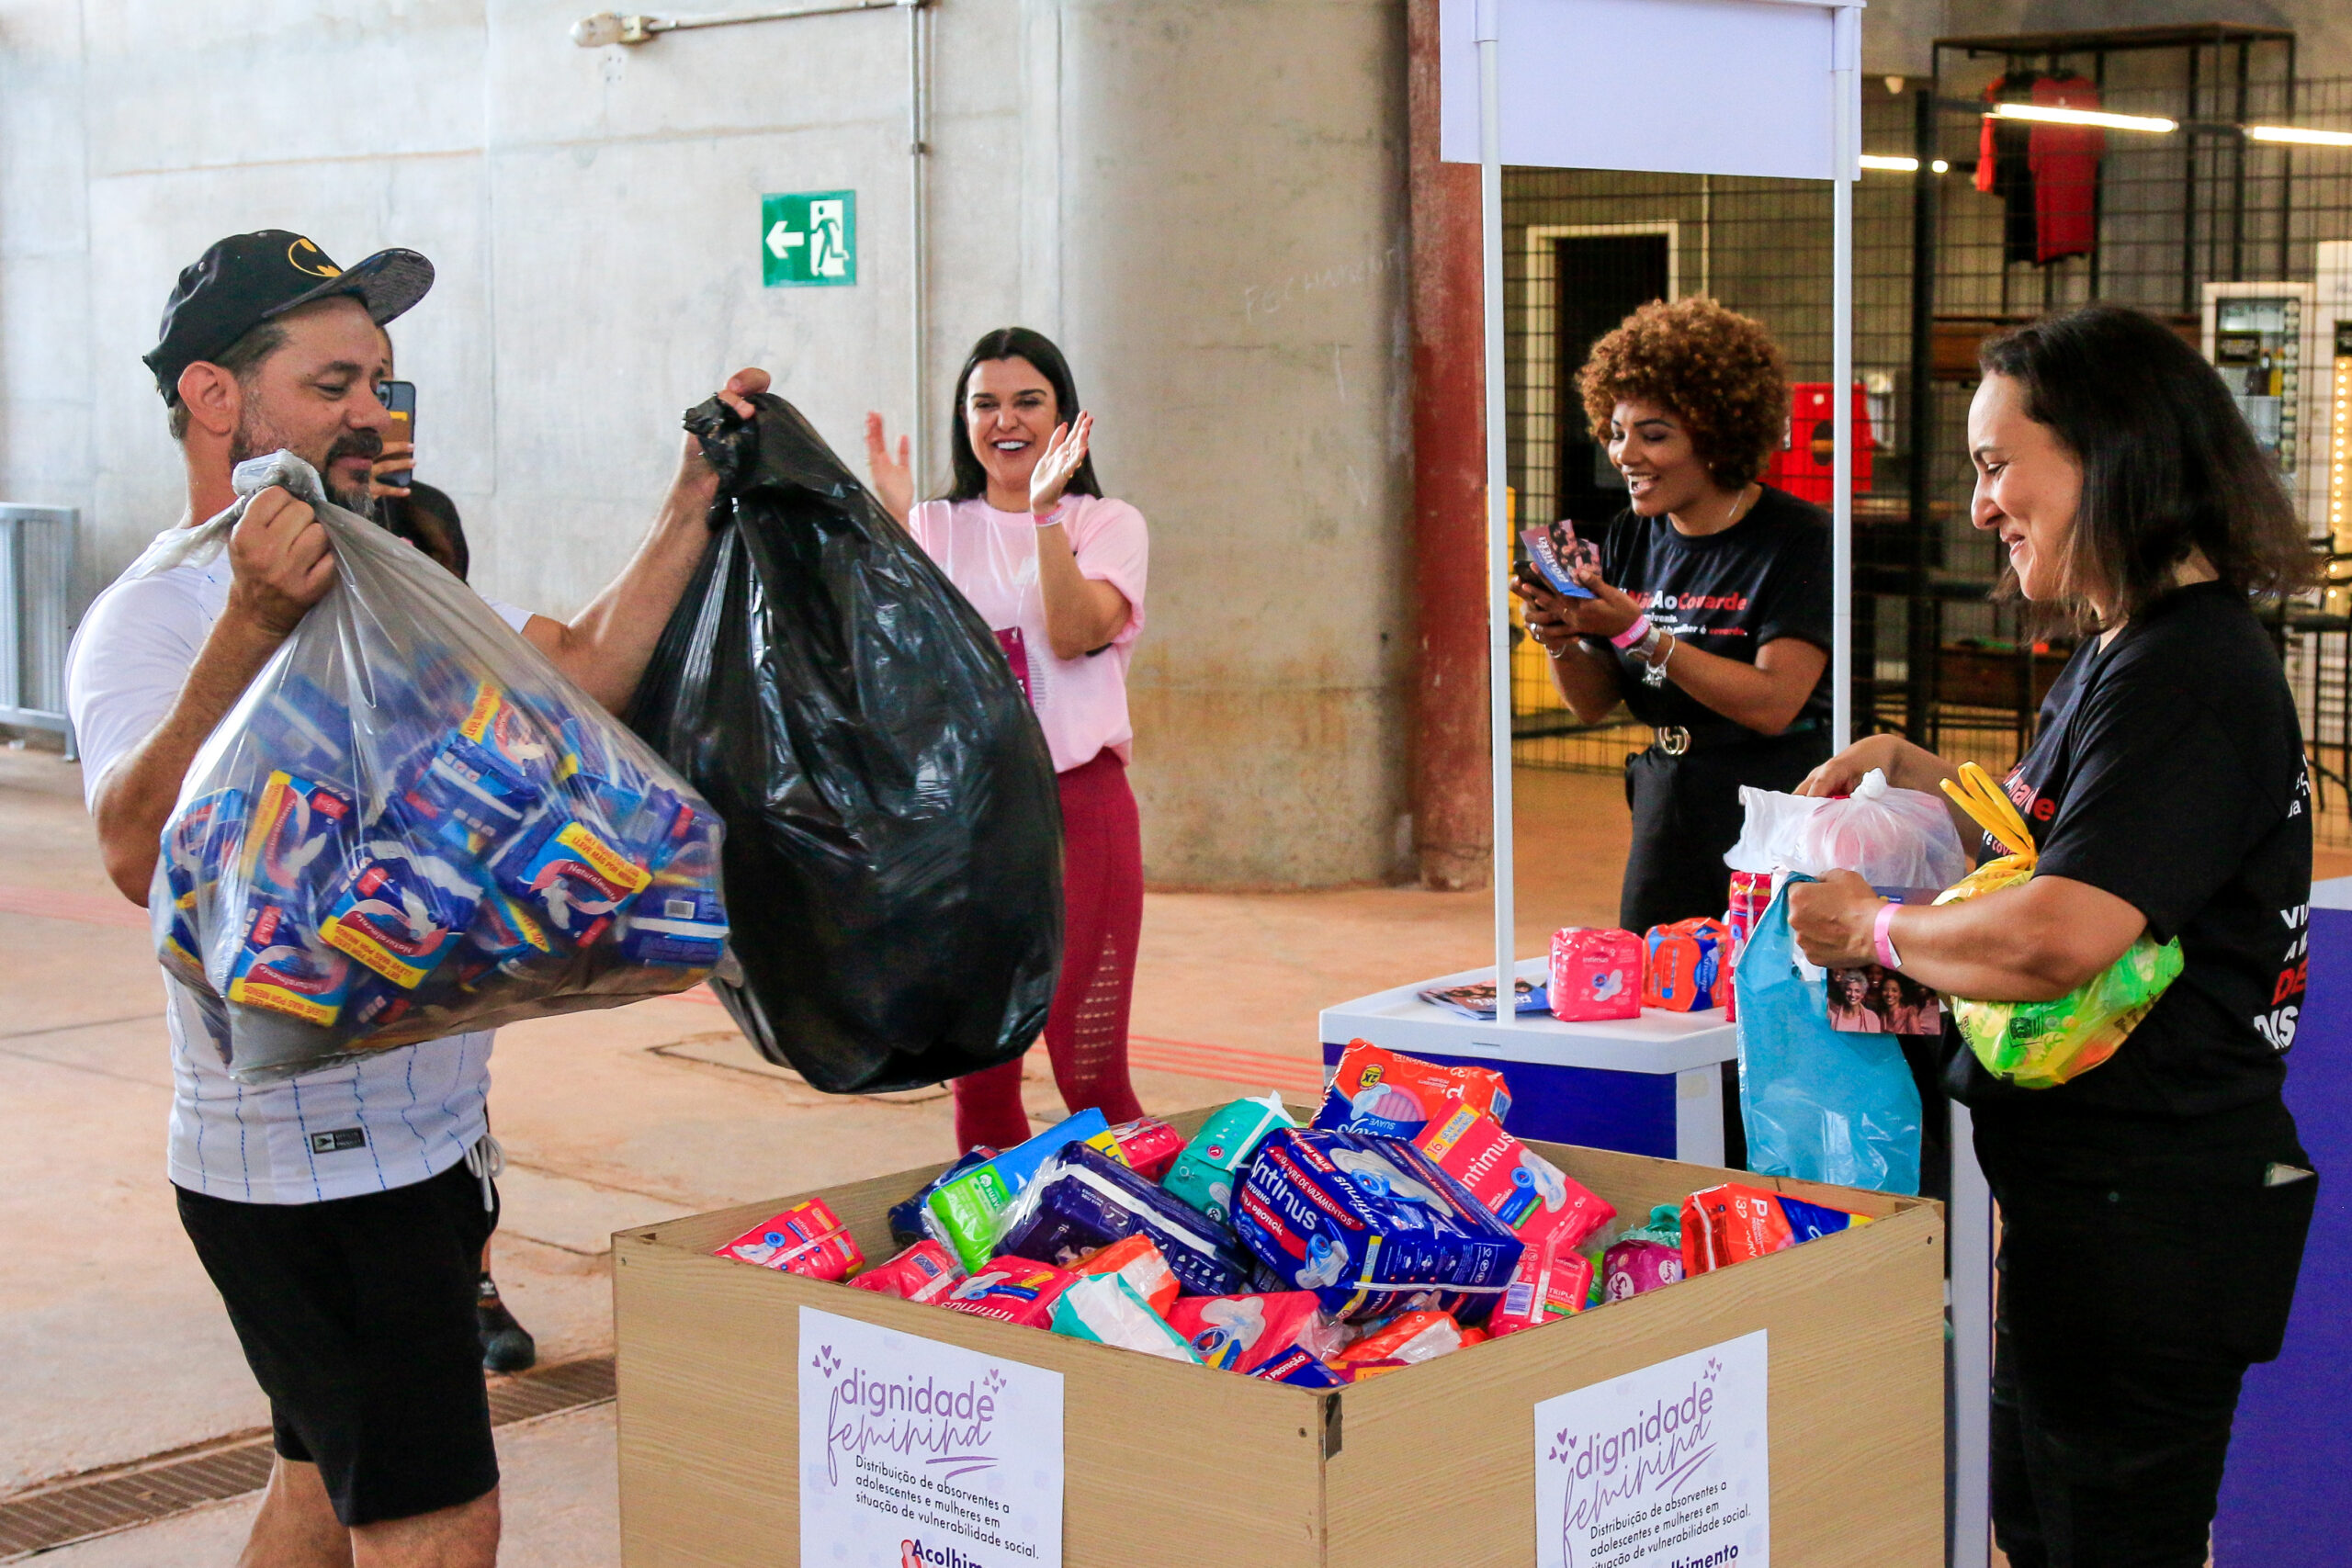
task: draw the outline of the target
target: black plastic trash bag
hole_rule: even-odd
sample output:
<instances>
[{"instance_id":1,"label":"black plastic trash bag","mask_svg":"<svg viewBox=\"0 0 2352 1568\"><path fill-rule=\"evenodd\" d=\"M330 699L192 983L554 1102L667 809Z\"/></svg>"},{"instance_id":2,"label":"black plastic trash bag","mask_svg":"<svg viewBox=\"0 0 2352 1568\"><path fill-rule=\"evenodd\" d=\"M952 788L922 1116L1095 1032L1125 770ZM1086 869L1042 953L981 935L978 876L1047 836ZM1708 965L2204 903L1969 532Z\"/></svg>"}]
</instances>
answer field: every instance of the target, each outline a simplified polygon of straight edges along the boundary
<instances>
[{"instance_id":1,"label":"black plastic trash bag","mask_svg":"<svg viewBox=\"0 0 2352 1568\"><path fill-rule=\"evenodd\" d=\"M989 629L924 551L878 505L795 408L763 394L749 423L712 400L685 416L722 478L712 547L668 626L639 690L630 722L707 800L727 824L723 874L741 982L712 984L763 1055L831 1093L896 1090L934 1083L1019 1057L1042 1030L1054 988L1062 935L1060 815L1051 755L1024 696Z\"/></svg>"}]
</instances>

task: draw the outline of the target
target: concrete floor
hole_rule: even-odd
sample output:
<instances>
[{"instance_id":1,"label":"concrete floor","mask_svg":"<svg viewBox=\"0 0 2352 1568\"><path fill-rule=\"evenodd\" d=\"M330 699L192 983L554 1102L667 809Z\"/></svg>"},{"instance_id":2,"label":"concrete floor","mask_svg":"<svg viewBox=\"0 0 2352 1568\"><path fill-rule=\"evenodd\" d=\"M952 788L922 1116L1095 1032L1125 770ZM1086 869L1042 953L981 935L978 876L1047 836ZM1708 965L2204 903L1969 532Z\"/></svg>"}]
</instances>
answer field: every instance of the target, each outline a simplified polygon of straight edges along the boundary
<instances>
[{"instance_id":1,"label":"concrete floor","mask_svg":"<svg viewBox=\"0 0 2352 1568\"><path fill-rule=\"evenodd\" d=\"M0 1226L13 1258L0 1287L0 1497L37 1483L263 1427L267 1418L213 1292L179 1228L162 1167L170 1082L146 919L104 881L74 766L33 748L0 751L0 1098L10 1136L0 1140ZM493 1122L510 1156L495 1264L503 1290L550 1362L610 1351L608 1233L675 1214L831 1185L942 1157L952 1140L946 1091L842 1099L823 1096L758 1061L711 999L699 995L514 1027L503 1032L494 1061ZM1149 897L1133 1021L1138 1094L1153 1110L1174 1111L1279 1086L1299 1100L1320 1076L1315 1012L1328 1003L1477 964L1492 945L1487 897L1372 888L1324 894ZM616 1561L609 1409L571 1413L500 1432L508 1479L508 1561L571 1568ZM1521 952L1533 953L1558 924L1611 922L1627 829L1615 780L1529 773L1521 783ZM74 1564L228 1562L242 1537L251 1501L226 1503L51 1555ZM1040 1052L1031 1064L1030 1110L1042 1122L1059 1113Z\"/></svg>"}]
</instances>

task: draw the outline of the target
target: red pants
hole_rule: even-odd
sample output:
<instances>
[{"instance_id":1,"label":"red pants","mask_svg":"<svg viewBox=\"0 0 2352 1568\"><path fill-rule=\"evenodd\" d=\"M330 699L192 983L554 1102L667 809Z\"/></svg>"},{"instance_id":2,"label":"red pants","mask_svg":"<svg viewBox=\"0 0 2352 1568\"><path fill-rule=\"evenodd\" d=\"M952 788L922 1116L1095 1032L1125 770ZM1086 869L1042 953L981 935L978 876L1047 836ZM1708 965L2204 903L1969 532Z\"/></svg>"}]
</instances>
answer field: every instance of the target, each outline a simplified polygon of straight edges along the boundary
<instances>
[{"instance_id":1,"label":"red pants","mask_svg":"<svg viewBox=\"0 0 2352 1568\"><path fill-rule=\"evenodd\" d=\"M1143 1114L1128 1076L1127 1031L1143 898L1139 820L1123 760L1107 748L1089 761L1057 775L1064 839L1065 939L1060 975L1045 1032L1057 1090L1070 1112L1099 1107L1114 1125ZM1021 1097L1021 1059L955 1079L956 1139L962 1150L981 1143L1005 1150L1033 1135Z\"/></svg>"}]
</instances>

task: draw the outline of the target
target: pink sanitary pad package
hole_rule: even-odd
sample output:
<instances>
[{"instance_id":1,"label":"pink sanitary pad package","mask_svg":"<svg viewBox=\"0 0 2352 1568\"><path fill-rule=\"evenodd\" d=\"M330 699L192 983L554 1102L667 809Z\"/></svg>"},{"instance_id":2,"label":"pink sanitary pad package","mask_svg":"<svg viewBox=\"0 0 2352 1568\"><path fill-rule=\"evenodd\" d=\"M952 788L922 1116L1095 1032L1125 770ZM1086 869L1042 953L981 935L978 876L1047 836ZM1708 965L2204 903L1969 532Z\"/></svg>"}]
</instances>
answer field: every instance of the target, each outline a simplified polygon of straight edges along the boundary
<instances>
[{"instance_id":1,"label":"pink sanitary pad package","mask_svg":"<svg viewBox=\"0 0 2352 1568\"><path fill-rule=\"evenodd\" d=\"M1549 1005L1554 1016L1566 1021L1596 1021L1639 1018L1643 1004L1645 945L1642 938L1630 931L1611 929L1567 928L1556 931L1552 938L1548 990Z\"/></svg>"}]
</instances>

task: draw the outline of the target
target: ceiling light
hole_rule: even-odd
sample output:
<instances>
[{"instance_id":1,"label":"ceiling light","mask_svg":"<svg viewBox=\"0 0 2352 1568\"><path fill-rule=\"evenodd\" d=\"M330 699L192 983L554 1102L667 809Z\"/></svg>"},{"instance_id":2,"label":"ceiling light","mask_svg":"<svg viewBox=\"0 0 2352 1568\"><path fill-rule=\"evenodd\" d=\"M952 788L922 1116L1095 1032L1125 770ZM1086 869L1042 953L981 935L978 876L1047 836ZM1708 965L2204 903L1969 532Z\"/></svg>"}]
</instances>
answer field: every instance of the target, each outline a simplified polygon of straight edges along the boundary
<instances>
[{"instance_id":1,"label":"ceiling light","mask_svg":"<svg viewBox=\"0 0 2352 1568\"><path fill-rule=\"evenodd\" d=\"M1894 172L1916 173L1918 166L1916 157L1870 154L1860 154L1860 165L1865 169ZM1945 160L1936 159L1931 162L1932 172L1939 175L1949 172L1950 164Z\"/></svg>"},{"instance_id":2,"label":"ceiling light","mask_svg":"<svg viewBox=\"0 0 2352 1568\"><path fill-rule=\"evenodd\" d=\"M1990 113L1994 118L2060 124L2092 126L2114 130L2157 133L2177 131L2179 123L2170 118L2126 115L2107 112L2031 105L2005 103L1996 105Z\"/></svg>"},{"instance_id":3,"label":"ceiling light","mask_svg":"<svg viewBox=\"0 0 2352 1568\"><path fill-rule=\"evenodd\" d=\"M2298 127L2256 125L2245 127L2245 134L2251 140L2272 142L2352 147L2352 132L2314 130Z\"/></svg>"}]
</instances>

